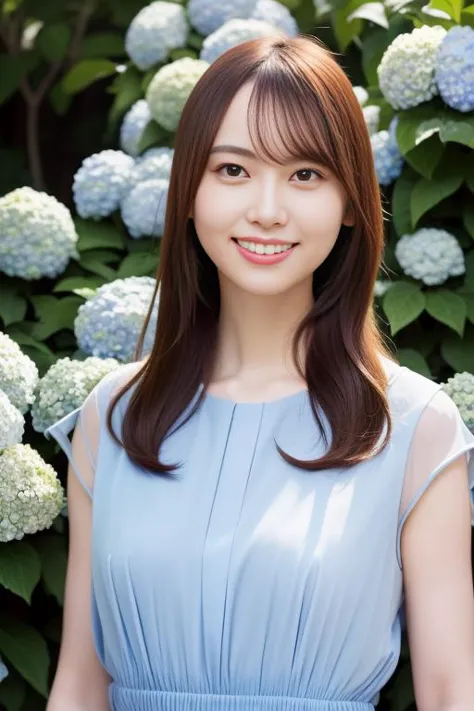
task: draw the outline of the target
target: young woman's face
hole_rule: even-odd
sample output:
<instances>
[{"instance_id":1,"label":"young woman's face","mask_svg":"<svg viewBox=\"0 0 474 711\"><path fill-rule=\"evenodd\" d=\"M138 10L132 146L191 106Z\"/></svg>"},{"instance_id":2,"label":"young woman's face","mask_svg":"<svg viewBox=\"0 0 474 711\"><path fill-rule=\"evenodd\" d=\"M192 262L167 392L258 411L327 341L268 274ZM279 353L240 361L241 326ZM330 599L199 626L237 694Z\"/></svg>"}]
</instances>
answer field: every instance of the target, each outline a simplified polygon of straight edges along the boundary
<instances>
[{"instance_id":1,"label":"young woman's face","mask_svg":"<svg viewBox=\"0 0 474 711\"><path fill-rule=\"evenodd\" d=\"M214 141L206 168L197 193L192 214L197 234L203 248L218 269L221 281L226 278L243 290L260 295L273 295L285 292L305 280L312 280L313 271L321 265L333 248L342 224L354 224L346 209L346 197L342 186L333 174L323 166L307 160L293 160L285 165L270 163L247 153L253 149L247 125L247 109L253 84L246 84L236 94L224 118Z\"/></svg>"}]
</instances>

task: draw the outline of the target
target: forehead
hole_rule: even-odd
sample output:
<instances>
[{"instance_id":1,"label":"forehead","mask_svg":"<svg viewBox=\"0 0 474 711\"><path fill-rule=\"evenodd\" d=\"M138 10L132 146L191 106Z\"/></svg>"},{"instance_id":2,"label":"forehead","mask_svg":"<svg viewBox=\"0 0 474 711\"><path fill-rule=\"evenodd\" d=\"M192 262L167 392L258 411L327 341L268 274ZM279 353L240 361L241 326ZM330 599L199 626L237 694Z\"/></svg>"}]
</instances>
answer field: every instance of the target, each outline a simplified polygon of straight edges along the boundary
<instances>
[{"instance_id":1,"label":"forehead","mask_svg":"<svg viewBox=\"0 0 474 711\"><path fill-rule=\"evenodd\" d=\"M224 144L231 144L239 142L239 145L244 145L249 148L252 147L248 124L248 111L253 85L251 82L241 87L234 96L223 118L215 138L213 145Z\"/></svg>"}]
</instances>

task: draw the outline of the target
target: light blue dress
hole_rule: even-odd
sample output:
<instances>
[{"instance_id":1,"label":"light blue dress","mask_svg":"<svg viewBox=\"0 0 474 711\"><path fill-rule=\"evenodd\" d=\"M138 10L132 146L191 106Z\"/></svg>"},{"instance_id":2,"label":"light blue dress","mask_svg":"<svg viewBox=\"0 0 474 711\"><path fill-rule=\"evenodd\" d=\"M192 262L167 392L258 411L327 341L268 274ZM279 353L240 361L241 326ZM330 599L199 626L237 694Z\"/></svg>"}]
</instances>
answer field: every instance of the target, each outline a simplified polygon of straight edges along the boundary
<instances>
[{"instance_id":1,"label":"light blue dress","mask_svg":"<svg viewBox=\"0 0 474 711\"><path fill-rule=\"evenodd\" d=\"M189 422L166 438L162 459L182 463L178 480L141 473L106 431L105 413L112 394L136 365L128 363L105 377L92 392L101 420L93 493L88 490L93 504L92 571L93 634L98 658L113 680L109 688L110 707L115 711L372 711L398 662L403 621L403 599L400 536L404 521L432 480L461 453L473 453L474 440L451 400L441 392L451 427L442 456L415 491L402 511L400 505L406 463L415 427L428 403L439 394L440 386L406 368L384 360L390 378L388 393L395 426L390 442L382 453L349 469L308 472L289 465L278 455L274 439L287 452L299 458L318 458L324 453L323 440L313 419L306 390L266 403L238 403L209 394ZM69 436L81 414L81 407L51 426L45 435L56 439L71 460ZM130 390L114 412L113 423L118 435ZM474 488L474 461L470 459L469 487Z\"/></svg>"}]
</instances>

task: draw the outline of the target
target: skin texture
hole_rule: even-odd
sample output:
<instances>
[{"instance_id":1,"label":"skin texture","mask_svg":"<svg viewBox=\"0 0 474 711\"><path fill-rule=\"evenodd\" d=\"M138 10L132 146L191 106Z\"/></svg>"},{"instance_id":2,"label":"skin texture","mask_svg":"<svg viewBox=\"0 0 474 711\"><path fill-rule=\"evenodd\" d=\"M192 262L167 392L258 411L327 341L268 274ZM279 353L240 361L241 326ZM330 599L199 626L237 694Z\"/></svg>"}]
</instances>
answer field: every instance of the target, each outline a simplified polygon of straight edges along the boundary
<instances>
[{"instance_id":1,"label":"skin texture","mask_svg":"<svg viewBox=\"0 0 474 711\"><path fill-rule=\"evenodd\" d=\"M347 199L341 184L329 170L321 165L293 158L285 166L270 162L259 157L252 158L228 152L211 154L196 196L192 216L201 245L218 269L221 297L220 330L218 352L218 363L211 388L214 393L240 400L255 400L278 397L303 386L289 357L290 339L295 327L312 305L312 275L333 249L342 224L354 224L346 207ZM249 82L239 90L228 109L213 143L213 148L222 145L238 146L256 152L252 144L247 125L247 110L252 86ZM292 254L279 264L260 266L246 261L230 238L254 236L266 239L275 238L298 245Z\"/></svg>"}]
</instances>

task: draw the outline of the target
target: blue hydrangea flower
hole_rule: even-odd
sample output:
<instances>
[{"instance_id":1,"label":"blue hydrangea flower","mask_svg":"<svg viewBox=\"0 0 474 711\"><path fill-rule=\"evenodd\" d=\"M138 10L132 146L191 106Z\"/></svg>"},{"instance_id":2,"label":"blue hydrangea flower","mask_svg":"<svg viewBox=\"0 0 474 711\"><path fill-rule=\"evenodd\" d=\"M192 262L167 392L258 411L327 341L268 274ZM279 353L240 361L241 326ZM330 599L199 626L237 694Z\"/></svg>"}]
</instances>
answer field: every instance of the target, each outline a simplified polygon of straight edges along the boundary
<instances>
[{"instance_id":1,"label":"blue hydrangea flower","mask_svg":"<svg viewBox=\"0 0 474 711\"><path fill-rule=\"evenodd\" d=\"M4 663L0 660L0 683L7 677L9 673L7 668Z\"/></svg>"},{"instance_id":2,"label":"blue hydrangea flower","mask_svg":"<svg viewBox=\"0 0 474 711\"><path fill-rule=\"evenodd\" d=\"M120 129L120 146L124 152L135 157L139 155L139 144L146 127L152 118L147 101L143 98L134 103L124 117Z\"/></svg>"},{"instance_id":3,"label":"blue hydrangea flower","mask_svg":"<svg viewBox=\"0 0 474 711\"><path fill-rule=\"evenodd\" d=\"M284 33L289 36L296 36L299 31L298 24L288 8L275 0L257 0L257 3L249 19L261 20L270 24Z\"/></svg>"},{"instance_id":4,"label":"blue hydrangea flower","mask_svg":"<svg viewBox=\"0 0 474 711\"><path fill-rule=\"evenodd\" d=\"M162 126L169 131L175 131L178 125L184 105L197 82L208 67L208 63L201 60L184 57L161 67L154 76L147 89L146 98L153 118Z\"/></svg>"},{"instance_id":5,"label":"blue hydrangea flower","mask_svg":"<svg viewBox=\"0 0 474 711\"><path fill-rule=\"evenodd\" d=\"M38 370L34 361L22 352L18 344L6 334L0 332L0 388L7 396L12 404L23 414L27 412L35 397L34 393L39 377Z\"/></svg>"},{"instance_id":6,"label":"blue hydrangea flower","mask_svg":"<svg viewBox=\"0 0 474 711\"><path fill-rule=\"evenodd\" d=\"M188 25L183 7L176 3L157 0L143 8L133 19L127 31L125 39L125 49L131 59L141 70L145 70L166 59L170 50L183 47L187 44Z\"/></svg>"},{"instance_id":7,"label":"blue hydrangea flower","mask_svg":"<svg viewBox=\"0 0 474 711\"><path fill-rule=\"evenodd\" d=\"M107 149L86 158L74 176L73 189L74 200L78 214L83 218L90 218L98 220L110 215L119 207L121 201L130 187L135 160L130 156L119 150Z\"/></svg>"},{"instance_id":8,"label":"blue hydrangea flower","mask_svg":"<svg viewBox=\"0 0 474 711\"><path fill-rule=\"evenodd\" d=\"M397 36L386 50L377 69L379 84L381 90L386 100L396 109L407 109L429 100L438 93L434 73L437 53L440 45L447 31L441 26L423 26L415 29L410 33L404 33Z\"/></svg>"},{"instance_id":9,"label":"blue hydrangea flower","mask_svg":"<svg viewBox=\"0 0 474 711\"><path fill-rule=\"evenodd\" d=\"M367 101L369 96L367 91L364 87L360 86L352 86L353 90L360 105L364 106Z\"/></svg>"},{"instance_id":10,"label":"blue hydrangea flower","mask_svg":"<svg viewBox=\"0 0 474 711\"><path fill-rule=\"evenodd\" d=\"M134 185L147 180L156 179L169 180L171 172L172 161L174 154L174 150L166 147L157 147L148 150L138 159L133 172L133 177L132 181Z\"/></svg>"},{"instance_id":11,"label":"blue hydrangea flower","mask_svg":"<svg viewBox=\"0 0 474 711\"><path fill-rule=\"evenodd\" d=\"M123 279L119 279L99 287L93 296L80 306L74 324L75 335L80 348L86 353L102 358L115 358L121 362L128 362L132 360L151 300L156 282L154 278L133 276ZM154 339L154 328L148 328L146 334L142 351L143 357L151 351ZM153 314L149 325L155 324L158 310L158 298L153 305Z\"/></svg>"},{"instance_id":12,"label":"blue hydrangea flower","mask_svg":"<svg viewBox=\"0 0 474 711\"><path fill-rule=\"evenodd\" d=\"M33 428L38 432L42 432L83 404L86 398L95 386L109 373L119 367L119 362L112 358L98 358L92 356L83 360L74 360L68 357L60 358L50 367L38 383L35 395L35 401L31 410Z\"/></svg>"},{"instance_id":13,"label":"blue hydrangea flower","mask_svg":"<svg viewBox=\"0 0 474 711\"><path fill-rule=\"evenodd\" d=\"M421 228L414 233L402 236L395 246L395 255L404 273L430 286L442 284L450 277L459 276L465 273L465 263L463 250L454 236L446 231L438 228Z\"/></svg>"},{"instance_id":14,"label":"blue hydrangea flower","mask_svg":"<svg viewBox=\"0 0 474 711\"><path fill-rule=\"evenodd\" d=\"M230 19L241 18L249 18L254 10L258 0L189 0L187 8L189 18L191 23L203 36L207 36L215 31Z\"/></svg>"},{"instance_id":15,"label":"blue hydrangea flower","mask_svg":"<svg viewBox=\"0 0 474 711\"><path fill-rule=\"evenodd\" d=\"M169 182L161 179L151 179L137 184L128 194L122 202L121 209L122 218L130 235L134 238L147 237L162 237L164 228Z\"/></svg>"},{"instance_id":16,"label":"blue hydrangea flower","mask_svg":"<svg viewBox=\"0 0 474 711\"><path fill-rule=\"evenodd\" d=\"M70 211L54 197L43 192L39 192L29 187L20 187L0 198L0 270L9 275L27 280L34 280L44 277L55 278L65 270L71 258L79 259L79 255L76 248L78 237Z\"/></svg>"},{"instance_id":17,"label":"blue hydrangea flower","mask_svg":"<svg viewBox=\"0 0 474 711\"><path fill-rule=\"evenodd\" d=\"M266 22L252 19L233 19L228 21L207 37L204 41L200 54L200 58L210 63L214 62L217 58L233 47L245 41L256 38L275 34L275 27Z\"/></svg>"},{"instance_id":18,"label":"blue hydrangea flower","mask_svg":"<svg viewBox=\"0 0 474 711\"><path fill-rule=\"evenodd\" d=\"M468 26L456 26L450 29L442 41L437 54L436 61L435 78L441 97L446 104L457 111L464 112L474 111L474 29Z\"/></svg>"},{"instance_id":19,"label":"blue hydrangea flower","mask_svg":"<svg viewBox=\"0 0 474 711\"><path fill-rule=\"evenodd\" d=\"M403 167L403 157L400 152L395 136L395 130L391 123L389 129L377 132L370 137L374 159L375 168L377 175L378 181L380 185L388 185L401 175Z\"/></svg>"}]
</instances>

